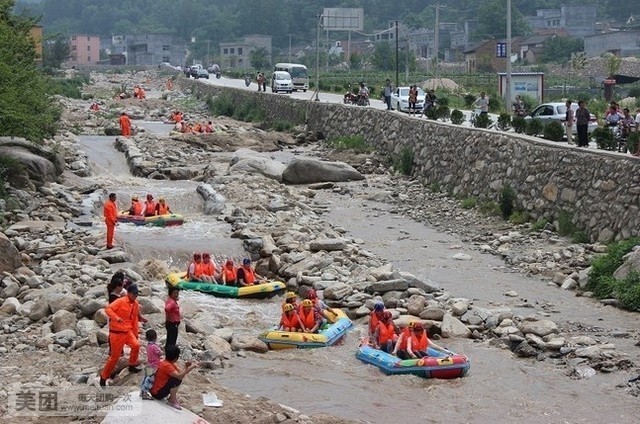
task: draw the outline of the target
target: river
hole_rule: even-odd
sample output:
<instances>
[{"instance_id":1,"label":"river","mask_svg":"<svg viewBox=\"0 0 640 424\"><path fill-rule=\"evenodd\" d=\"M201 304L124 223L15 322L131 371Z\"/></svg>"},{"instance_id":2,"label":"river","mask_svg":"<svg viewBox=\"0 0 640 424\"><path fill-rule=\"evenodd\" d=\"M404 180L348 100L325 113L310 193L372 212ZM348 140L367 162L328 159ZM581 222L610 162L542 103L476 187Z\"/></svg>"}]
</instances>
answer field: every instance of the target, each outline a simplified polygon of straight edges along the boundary
<instances>
[{"instance_id":1,"label":"river","mask_svg":"<svg viewBox=\"0 0 640 424\"><path fill-rule=\"evenodd\" d=\"M471 371L465 378L447 381L427 380L412 376L385 376L377 369L355 360L355 349L365 330L361 324L337 346L325 349L276 351L261 355L248 352L246 358L234 358L214 377L223 384L253 396L264 396L309 413L325 413L366 423L533 423L636 423L640 412L637 399L614 387L637 375L633 370L579 380L566 377L564 368L545 361L517 359L509 352L472 340L444 340L438 343L471 357ZM348 197L327 191L318 193L319 200L331 205L327 219L335 225L345 228L349 236L364 240L363 248L389 260L400 269L434 281L454 295L471 299L479 306L508 306L522 314L547 314L558 323L578 323L597 328L597 335L587 334L602 341L612 341L624 352L633 353L631 359L638 363L640 350L630 338L611 339L610 334L619 330L634 333L640 326L638 315L624 312L549 286L545 282L505 271L503 262L494 256L480 254L452 235L441 233L421 223L393 214L391 206L365 200L360 196ZM119 225L116 231L116 243L124 243L134 262L148 258L157 258L178 269L184 267L193 251L210 251L220 260L226 256L243 257L239 240L229 238L230 226L224 222L202 214L202 201L195 191L197 183L189 181L155 181L131 176L121 153L115 150L113 137L83 136L79 138L93 165L94 179L126 199L132 194L164 196L174 211L185 215L188 219L182 227L152 228ZM205 311L240 333L258 333L278 320L280 298L261 301L218 299L198 293L185 292L180 295L199 303ZM515 290L532 305L547 305L547 309L518 307L522 300L503 296L507 290ZM168 126L135 122L151 131L168 132ZM453 255L461 251L473 256L471 261L454 260ZM364 193L368 189L361 183L349 183L354 193Z\"/></svg>"}]
</instances>

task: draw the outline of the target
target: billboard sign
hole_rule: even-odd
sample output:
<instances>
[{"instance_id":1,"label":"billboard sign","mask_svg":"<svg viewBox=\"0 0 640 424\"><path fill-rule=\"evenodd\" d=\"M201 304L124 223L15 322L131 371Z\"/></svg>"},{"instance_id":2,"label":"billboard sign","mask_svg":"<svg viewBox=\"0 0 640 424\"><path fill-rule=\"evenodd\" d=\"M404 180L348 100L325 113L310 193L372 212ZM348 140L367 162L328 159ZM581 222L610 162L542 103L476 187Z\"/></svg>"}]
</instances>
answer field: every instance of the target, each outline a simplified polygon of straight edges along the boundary
<instances>
[{"instance_id":1,"label":"billboard sign","mask_svg":"<svg viewBox=\"0 0 640 424\"><path fill-rule=\"evenodd\" d=\"M324 30L337 30L346 31L352 30L363 31L364 14L362 8L324 8L322 16L322 26Z\"/></svg>"}]
</instances>

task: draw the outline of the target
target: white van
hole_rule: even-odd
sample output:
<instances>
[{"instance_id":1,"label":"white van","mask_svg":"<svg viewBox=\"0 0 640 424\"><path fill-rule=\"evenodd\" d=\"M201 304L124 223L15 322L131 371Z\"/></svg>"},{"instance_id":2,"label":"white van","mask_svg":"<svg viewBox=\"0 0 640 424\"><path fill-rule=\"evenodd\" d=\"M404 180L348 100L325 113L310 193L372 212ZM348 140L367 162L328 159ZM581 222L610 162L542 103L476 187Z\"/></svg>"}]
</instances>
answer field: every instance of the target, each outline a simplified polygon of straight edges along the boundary
<instances>
[{"instance_id":1,"label":"white van","mask_svg":"<svg viewBox=\"0 0 640 424\"><path fill-rule=\"evenodd\" d=\"M301 90L305 92L309 89L309 79L307 67L305 65L292 63L277 63L274 68L274 71L286 71L291 75L293 84L293 91Z\"/></svg>"},{"instance_id":2,"label":"white van","mask_svg":"<svg viewBox=\"0 0 640 424\"><path fill-rule=\"evenodd\" d=\"M288 72L282 71L276 71L272 73L271 84L271 91L277 93L283 91L289 93L293 92L293 84L291 76Z\"/></svg>"}]
</instances>

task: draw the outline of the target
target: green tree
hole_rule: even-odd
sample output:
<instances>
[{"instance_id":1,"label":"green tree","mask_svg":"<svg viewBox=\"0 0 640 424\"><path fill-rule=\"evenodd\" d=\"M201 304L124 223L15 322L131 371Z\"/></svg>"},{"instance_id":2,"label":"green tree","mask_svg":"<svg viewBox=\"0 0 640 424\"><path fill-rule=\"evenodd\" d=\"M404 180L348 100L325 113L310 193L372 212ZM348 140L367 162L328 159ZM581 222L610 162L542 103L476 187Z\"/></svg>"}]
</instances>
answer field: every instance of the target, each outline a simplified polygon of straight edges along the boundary
<instances>
[{"instance_id":1,"label":"green tree","mask_svg":"<svg viewBox=\"0 0 640 424\"><path fill-rule=\"evenodd\" d=\"M35 63L36 55L34 42L29 35L29 31L36 22L31 19L12 15L11 11L14 5L14 0L0 0L0 82L0 135L24 137L33 141L40 141L47 137L52 137L56 130L56 125L60 112L53 104L46 79L37 68Z\"/></svg>"},{"instance_id":2,"label":"green tree","mask_svg":"<svg viewBox=\"0 0 640 424\"><path fill-rule=\"evenodd\" d=\"M584 41L580 39L565 37L557 37L557 36L549 39L544 42L542 51L539 56L539 61L545 63L550 62L561 63L565 63L570 60L573 53L579 52L584 50Z\"/></svg>"},{"instance_id":3,"label":"green tree","mask_svg":"<svg viewBox=\"0 0 640 424\"><path fill-rule=\"evenodd\" d=\"M375 68L382 71L390 71L395 69L395 56L392 50L389 42L383 41L384 42L377 43L373 54L373 58L372 62Z\"/></svg>"},{"instance_id":4,"label":"green tree","mask_svg":"<svg viewBox=\"0 0 640 424\"><path fill-rule=\"evenodd\" d=\"M43 66L49 68L59 68L63 62L69 58L70 54L70 47L68 39L61 34L58 34L45 40L43 47Z\"/></svg>"},{"instance_id":5,"label":"green tree","mask_svg":"<svg viewBox=\"0 0 640 424\"><path fill-rule=\"evenodd\" d=\"M349 61L350 65L350 69L355 70L360 70L362 67L362 56L356 53L352 53L350 56Z\"/></svg>"},{"instance_id":6,"label":"green tree","mask_svg":"<svg viewBox=\"0 0 640 424\"><path fill-rule=\"evenodd\" d=\"M251 66L255 69L266 69L270 68L271 64L271 60L269 52L265 47L260 47L255 49L250 52L250 60Z\"/></svg>"},{"instance_id":7,"label":"green tree","mask_svg":"<svg viewBox=\"0 0 640 424\"><path fill-rule=\"evenodd\" d=\"M478 21L478 30L474 37L479 40L492 37L499 38L505 38L506 34L507 20L506 1L502 0L490 0L482 2L479 8L477 17ZM529 32L529 28L522 15L517 8L512 7L512 35L515 36L523 35Z\"/></svg>"}]
</instances>

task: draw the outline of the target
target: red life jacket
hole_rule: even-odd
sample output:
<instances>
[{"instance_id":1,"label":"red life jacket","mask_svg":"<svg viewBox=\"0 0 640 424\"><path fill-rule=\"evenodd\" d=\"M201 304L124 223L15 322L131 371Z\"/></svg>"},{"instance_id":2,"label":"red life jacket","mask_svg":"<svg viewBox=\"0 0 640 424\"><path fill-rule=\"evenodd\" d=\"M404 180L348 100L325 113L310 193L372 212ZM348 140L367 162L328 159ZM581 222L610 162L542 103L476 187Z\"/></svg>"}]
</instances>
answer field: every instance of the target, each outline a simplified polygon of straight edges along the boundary
<instances>
[{"instance_id":1,"label":"red life jacket","mask_svg":"<svg viewBox=\"0 0 640 424\"><path fill-rule=\"evenodd\" d=\"M214 276L215 274L216 268L213 262L208 262L210 263L203 262L201 265L201 275Z\"/></svg>"},{"instance_id":2,"label":"red life jacket","mask_svg":"<svg viewBox=\"0 0 640 424\"><path fill-rule=\"evenodd\" d=\"M286 312L283 312L281 320L281 324L283 328L301 328L299 318L297 314L293 312L289 317Z\"/></svg>"},{"instance_id":3,"label":"red life jacket","mask_svg":"<svg viewBox=\"0 0 640 424\"><path fill-rule=\"evenodd\" d=\"M144 213L145 211L145 216L154 216L155 214L155 207L156 205L154 201L147 201L149 200L145 201L145 206Z\"/></svg>"},{"instance_id":4,"label":"red life jacket","mask_svg":"<svg viewBox=\"0 0 640 424\"><path fill-rule=\"evenodd\" d=\"M410 336L411 338L411 329L407 327L401 332L398 342L398 350L406 350L408 346L408 340Z\"/></svg>"},{"instance_id":5,"label":"red life jacket","mask_svg":"<svg viewBox=\"0 0 640 424\"><path fill-rule=\"evenodd\" d=\"M237 272L235 266L230 266L224 265L223 270L226 280L227 281L235 282L235 281L237 277Z\"/></svg>"},{"instance_id":6,"label":"red life jacket","mask_svg":"<svg viewBox=\"0 0 640 424\"><path fill-rule=\"evenodd\" d=\"M315 310L312 308L307 314L304 310L304 307L301 307L299 311L299 316L302 323L307 330L312 329L315 325L316 322L315 317Z\"/></svg>"},{"instance_id":7,"label":"red life jacket","mask_svg":"<svg viewBox=\"0 0 640 424\"><path fill-rule=\"evenodd\" d=\"M143 205L138 201L133 201L130 210L130 214L135 216L142 215Z\"/></svg>"},{"instance_id":8,"label":"red life jacket","mask_svg":"<svg viewBox=\"0 0 640 424\"><path fill-rule=\"evenodd\" d=\"M412 348L411 346L412 351L419 351L424 352L427 350L428 344L428 338L425 333L424 330L420 335L419 339L414 332L412 332L411 336Z\"/></svg>"},{"instance_id":9,"label":"red life jacket","mask_svg":"<svg viewBox=\"0 0 640 424\"><path fill-rule=\"evenodd\" d=\"M372 311L369 316L369 333L372 334L375 330L380 322L380 318L377 316L375 311Z\"/></svg>"},{"instance_id":10,"label":"red life jacket","mask_svg":"<svg viewBox=\"0 0 640 424\"><path fill-rule=\"evenodd\" d=\"M395 328L392 322L385 324L384 322L380 322L378 326L378 344L383 345L389 340L393 340L395 333Z\"/></svg>"},{"instance_id":11,"label":"red life jacket","mask_svg":"<svg viewBox=\"0 0 640 424\"><path fill-rule=\"evenodd\" d=\"M253 285L255 281L255 275L254 271L250 266L248 267L243 266L242 268L244 273L244 280L245 284L249 285Z\"/></svg>"},{"instance_id":12,"label":"red life jacket","mask_svg":"<svg viewBox=\"0 0 640 424\"><path fill-rule=\"evenodd\" d=\"M158 216L159 215L164 215L169 213L169 208L167 204L165 203L158 203L156 207Z\"/></svg>"},{"instance_id":13,"label":"red life jacket","mask_svg":"<svg viewBox=\"0 0 640 424\"><path fill-rule=\"evenodd\" d=\"M194 261L188 265L187 270L187 277L189 278L194 277L199 278L202 274L203 276L203 270L202 263L197 263ZM194 272L190 273L191 264L192 265L194 265Z\"/></svg>"}]
</instances>

